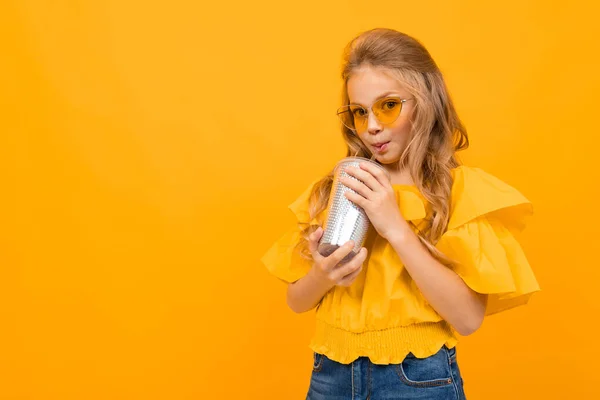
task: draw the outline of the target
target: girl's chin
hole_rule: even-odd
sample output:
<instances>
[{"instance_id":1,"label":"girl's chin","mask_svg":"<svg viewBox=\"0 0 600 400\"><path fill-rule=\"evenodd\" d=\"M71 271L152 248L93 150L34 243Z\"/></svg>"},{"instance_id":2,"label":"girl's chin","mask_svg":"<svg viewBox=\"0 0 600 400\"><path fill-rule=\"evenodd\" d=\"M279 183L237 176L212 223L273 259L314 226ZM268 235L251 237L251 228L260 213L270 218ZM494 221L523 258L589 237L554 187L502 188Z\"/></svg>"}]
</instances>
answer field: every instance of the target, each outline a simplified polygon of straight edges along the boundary
<instances>
[{"instance_id":1,"label":"girl's chin","mask_svg":"<svg viewBox=\"0 0 600 400\"><path fill-rule=\"evenodd\" d=\"M395 154L386 153L384 154L375 154L375 159L380 163L385 165L397 163L400 159L400 156Z\"/></svg>"}]
</instances>

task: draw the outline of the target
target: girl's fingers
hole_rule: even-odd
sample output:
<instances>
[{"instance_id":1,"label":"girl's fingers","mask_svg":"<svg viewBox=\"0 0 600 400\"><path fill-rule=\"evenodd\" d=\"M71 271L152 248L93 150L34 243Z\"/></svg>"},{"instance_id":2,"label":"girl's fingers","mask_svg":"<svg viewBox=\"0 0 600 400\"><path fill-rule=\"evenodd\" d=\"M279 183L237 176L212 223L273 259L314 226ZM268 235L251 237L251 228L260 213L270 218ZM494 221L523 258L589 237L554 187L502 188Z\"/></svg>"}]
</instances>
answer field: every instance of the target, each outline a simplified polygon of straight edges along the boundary
<instances>
[{"instance_id":1,"label":"girl's fingers","mask_svg":"<svg viewBox=\"0 0 600 400\"><path fill-rule=\"evenodd\" d=\"M353 274L358 270L362 269L362 266L366 258L367 252L366 248L361 248L361 250L348 262L340 266L334 271L335 275L334 280L338 281L346 280L347 277Z\"/></svg>"},{"instance_id":2,"label":"girl's fingers","mask_svg":"<svg viewBox=\"0 0 600 400\"><path fill-rule=\"evenodd\" d=\"M315 261L319 260L323 258L318 252L318 248L319 242L323 234L323 230L320 226L314 232L309 235L309 242L308 244L310 253Z\"/></svg>"},{"instance_id":3,"label":"girl's fingers","mask_svg":"<svg viewBox=\"0 0 600 400\"><path fill-rule=\"evenodd\" d=\"M340 180L345 186L355 191L363 197L368 199L373 192L369 187L368 187L362 182L355 179L342 177Z\"/></svg>"},{"instance_id":4,"label":"girl's fingers","mask_svg":"<svg viewBox=\"0 0 600 400\"><path fill-rule=\"evenodd\" d=\"M373 191L381 190L383 186L371 172L371 171L360 168L348 167L345 170L347 174L354 177L365 184L369 188ZM373 167L374 169L378 169L377 167Z\"/></svg>"},{"instance_id":5,"label":"girl's fingers","mask_svg":"<svg viewBox=\"0 0 600 400\"><path fill-rule=\"evenodd\" d=\"M361 273L363 268L362 267L362 263L358 268L351 273L345 276L338 284L340 286L345 286L347 287L351 285Z\"/></svg>"},{"instance_id":6,"label":"girl's fingers","mask_svg":"<svg viewBox=\"0 0 600 400\"><path fill-rule=\"evenodd\" d=\"M367 207L368 200L364 197L356 193L349 191L347 191L343 194L347 197L346 198L360 207L364 209L368 208Z\"/></svg>"},{"instance_id":7,"label":"girl's fingers","mask_svg":"<svg viewBox=\"0 0 600 400\"><path fill-rule=\"evenodd\" d=\"M369 172L369 175L374 178L381 187L387 187L390 183L389 177L387 175L382 169L370 163L364 162L359 165L361 170Z\"/></svg>"}]
</instances>

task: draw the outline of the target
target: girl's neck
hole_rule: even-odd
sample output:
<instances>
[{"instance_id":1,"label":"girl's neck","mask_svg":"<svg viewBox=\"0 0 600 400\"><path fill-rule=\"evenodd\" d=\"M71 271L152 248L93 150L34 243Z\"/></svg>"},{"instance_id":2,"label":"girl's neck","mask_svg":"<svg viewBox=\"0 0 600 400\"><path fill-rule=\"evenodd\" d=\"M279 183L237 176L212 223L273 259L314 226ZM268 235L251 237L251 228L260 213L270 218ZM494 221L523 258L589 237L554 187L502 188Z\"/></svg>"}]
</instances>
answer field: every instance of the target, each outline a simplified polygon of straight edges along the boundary
<instances>
[{"instance_id":1,"label":"girl's neck","mask_svg":"<svg viewBox=\"0 0 600 400\"><path fill-rule=\"evenodd\" d=\"M409 168L400 169L396 166L387 166L386 164L385 168L390 175L392 185L414 185L414 182L410 174Z\"/></svg>"}]
</instances>

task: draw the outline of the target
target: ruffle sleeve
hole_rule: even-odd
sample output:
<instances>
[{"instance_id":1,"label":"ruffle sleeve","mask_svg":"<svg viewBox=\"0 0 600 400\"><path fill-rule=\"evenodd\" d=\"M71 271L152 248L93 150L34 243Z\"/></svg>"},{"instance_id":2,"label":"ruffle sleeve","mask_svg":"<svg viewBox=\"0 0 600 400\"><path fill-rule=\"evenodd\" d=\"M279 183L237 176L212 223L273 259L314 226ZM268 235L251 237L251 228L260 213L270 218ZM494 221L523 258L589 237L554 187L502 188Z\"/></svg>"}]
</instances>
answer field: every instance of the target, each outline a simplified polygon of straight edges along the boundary
<instances>
[{"instance_id":1,"label":"ruffle sleeve","mask_svg":"<svg viewBox=\"0 0 600 400\"><path fill-rule=\"evenodd\" d=\"M314 185L317 181L313 181L298 198L288 206L289 210L294 214L297 220L297 225L286 232L277 240L272 245L261 258L261 262L265 265L268 271L276 277L285 282L292 283L298 280L307 274L312 265L311 260L304 258L301 254L297 245L301 237L301 233L302 225L307 225L319 224L320 219L316 218L309 220L309 200L312 189Z\"/></svg>"},{"instance_id":2,"label":"ruffle sleeve","mask_svg":"<svg viewBox=\"0 0 600 400\"><path fill-rule=\"evenodd\" d=\"M538 283L521 246L514 235L525 227L526 220L533 212L533 206L522 194L512 187L480 169L462 166L454 170L454 181L451 198L451 208L448 229L436 245L439 250L455 262L453 269L465 282L470 288L479 293L488 294L486 316L527 303L533 293L540 290Z\"/></svg>"}]
</instances>

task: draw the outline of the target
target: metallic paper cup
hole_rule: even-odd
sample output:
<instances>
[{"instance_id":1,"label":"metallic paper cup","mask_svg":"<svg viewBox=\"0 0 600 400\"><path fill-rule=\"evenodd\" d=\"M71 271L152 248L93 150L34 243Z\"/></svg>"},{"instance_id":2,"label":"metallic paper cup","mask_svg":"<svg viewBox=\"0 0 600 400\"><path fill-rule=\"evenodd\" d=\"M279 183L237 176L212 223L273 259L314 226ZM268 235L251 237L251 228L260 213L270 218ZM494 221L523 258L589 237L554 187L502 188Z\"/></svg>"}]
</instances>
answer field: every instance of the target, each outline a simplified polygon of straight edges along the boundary
<instances>
[{"instance_id":1,"label":"metallic paper cup","mask_svg":"<svg viewBox=\"0 0 600 400\"><path fill-rule=\"evenodd\" d=\"M359 168L359 162L369 162L383 170L383 167L375 162L365 158L359 157L349 157L343 159L335 166L332 190L328 202L328 215L324 228L324 232L319 244L318 250L320 254L326 257L350 240L354 241L355 245L351 253L342 260L340 264L347 262L359 252L363 245L370 226L370 222L364 210L347 199L344 194L347 191L355 192L338 181L341 176L352 179L357 179L347 174L345 171L348 166Z\"/></svg>"}]
</instances>

